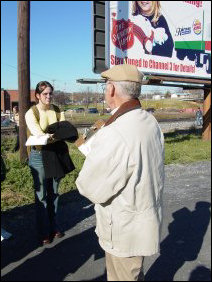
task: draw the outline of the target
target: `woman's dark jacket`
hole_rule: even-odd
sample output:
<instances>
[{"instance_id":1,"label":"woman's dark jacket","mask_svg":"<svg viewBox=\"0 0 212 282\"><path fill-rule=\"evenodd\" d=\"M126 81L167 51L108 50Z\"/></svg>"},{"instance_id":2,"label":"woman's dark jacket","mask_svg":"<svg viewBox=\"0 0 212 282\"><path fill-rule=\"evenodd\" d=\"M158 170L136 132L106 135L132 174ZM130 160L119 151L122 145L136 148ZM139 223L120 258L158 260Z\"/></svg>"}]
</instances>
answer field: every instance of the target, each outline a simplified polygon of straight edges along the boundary
<instances>
[{"instance_id":1,"label":"woman's dark jacket","mask_svg":"<svg viewBox=\"0 0 212 282\"><path fill-rule=\"evenodd\" d=\"M174 45L173 39L170 31L166 20L164 16L162 15L160 15L160 16L156 24L155 24L152 22L153 16L144 16L150 21L152 26L155 28L164 28L168 38L162 45L156 44L154 47L153 45L152 55L162 56L167 57L172 57Z\"/></svg>"},{"instance_id":2,"label":"woman's dark jacket","mask_svg":"<svg viewBox=\"0 0 212 282\"><path fill-rule=\"evenodd\" d=\"M65 174L69 173L75 169L75 167L70 157L67 144L66 145L65 141L73 142L77 140L78 134L77 130L70 122L66 121L61 121L55 123L48 126L45 132L50 134L54 134L54 138L58 140L58 141L43 146L42 151L42 155L44 167L45 175L46 178L50 178L54 177L57 178L61 178L65 176Z\"/></svg>"}]
</instances>

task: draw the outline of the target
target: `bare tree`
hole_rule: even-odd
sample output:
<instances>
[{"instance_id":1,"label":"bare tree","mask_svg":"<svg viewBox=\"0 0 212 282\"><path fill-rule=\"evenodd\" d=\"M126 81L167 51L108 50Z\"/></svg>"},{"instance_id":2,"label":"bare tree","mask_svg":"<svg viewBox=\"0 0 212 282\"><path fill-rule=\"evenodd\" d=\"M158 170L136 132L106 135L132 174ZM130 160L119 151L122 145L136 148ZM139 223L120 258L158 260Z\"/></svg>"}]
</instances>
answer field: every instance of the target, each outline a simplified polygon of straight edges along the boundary
<instances>
[{"instance_id":1,"label":"bare tree","mask_svg":"<svg viewBox=\"0 0 212 282\"><path fill-rule=\"evenodd\" d=\"M89 104L93 102L93 94L89 87L87 87L87 89L83 92L84 96L83 98L83 102L86 108L88 109L89 105Z\"/></svg>"},{"instance_id":2,"label":"bare tree","mask_svg":"<svg viewBox=\"0 0 212 282\"><path fill-rule=\"evenodd\" d=\"M53 102L57 104L59 106L64 106L70 102L70 99L69 94L63 92L57 91L55 91L54 94Z\"/></svg>"},{"instance_id":3,"label":"bare tree","mask_svg":"<svg viewBox=\"0 0 212 282\"><path fill-rule=\"evenodd\" d=\"M167 98L171 98L171 93L172 92L168 91L166 92L164 97Z\"/></svg>"}]
</instances>

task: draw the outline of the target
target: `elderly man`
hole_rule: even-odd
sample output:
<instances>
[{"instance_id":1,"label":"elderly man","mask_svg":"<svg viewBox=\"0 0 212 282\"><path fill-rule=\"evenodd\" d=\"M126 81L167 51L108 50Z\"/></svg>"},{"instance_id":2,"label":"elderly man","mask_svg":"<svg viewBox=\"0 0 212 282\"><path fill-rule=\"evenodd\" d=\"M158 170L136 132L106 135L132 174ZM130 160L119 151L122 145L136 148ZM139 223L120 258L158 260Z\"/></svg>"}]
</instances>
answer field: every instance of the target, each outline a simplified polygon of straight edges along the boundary
<instances>
[{"instance_id":1,"label":"elderly man","mask_svg":"<svg viewBox=\"0 0 212 282\"><path fill-rule=\"evenodd\" d=\"M138 98L140 94L143 74L139 72L135 66L125 65L117 65L101 74L106 80L105 100L112 111L112 115L103 128L99 130L92 144L91 150L87 156L85 162L76 182L80 193L95 203L95 208L97 221L96 232L99 238L99 243L106 253L106 264L108 281L143 281L143 275L142 267L144 257L152 255L159 252L160 237L162 193L164 184L164 139L160 128L154 117L142 109Z\"/></svg>"}]
</instances>

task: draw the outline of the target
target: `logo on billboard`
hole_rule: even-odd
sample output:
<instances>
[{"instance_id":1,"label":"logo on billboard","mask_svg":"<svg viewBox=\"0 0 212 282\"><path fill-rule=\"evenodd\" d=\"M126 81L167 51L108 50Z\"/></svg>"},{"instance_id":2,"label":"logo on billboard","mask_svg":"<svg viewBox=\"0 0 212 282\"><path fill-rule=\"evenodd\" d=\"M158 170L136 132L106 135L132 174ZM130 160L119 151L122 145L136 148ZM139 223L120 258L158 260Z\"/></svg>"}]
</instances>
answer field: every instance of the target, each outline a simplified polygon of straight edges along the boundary
<instances>
[{"instance_id":1,"label":"logo on billboard","mask_svg":"<svg viewBox=\"0 0 212 282\"><path fill-rule=\"evenodd\" d=\"M202 29L202 25L200 21L197 19L193 22L193 29L194 33L198 35L201 34Z\"/></svg>"},{"instance_id":2,"label":"logo on billboard","mask_svg":"<svg viewBox=\"0 0 212 282\"><path fill-rule=\"evenodd\" d=\"M115 46L123 51L132 47L134 43L133 24L130 20L126 21L123 19L119 20L113 19L112 26L113 26L112 29L111 37L112 41Z\"/></svg>"},{"instance_id":3,"label":"logo on billboard","mask_svg":"<svg viewBox=\"0 0 212 282\"><path fill-rule=\"evenodd\" d=\"M115 46L123 51L132 47L134 43L134 37L135 35L140 42L144 49L147 53L152 53L154 34L155 36L155 34L152 29L149 29L148 31L150 35L151 36L147 36L142 28L141 28L129 20L127 21L123 20L125 19L118 20L114 19L111 21L113 21L112 25L113 25L111 36L112 41Z\"/></svg>"},{"instance_id":4,"label":"logo on billboard","mask_svg":"<svg viewBox=\"0 0 212 282\"><path fill-rule=\"evenodd\" d=\"M176 32L176 36L182 36L186 35L191 34L191 27L184 27L180 28L177 28Z\"/></svg>"}]
</instances>

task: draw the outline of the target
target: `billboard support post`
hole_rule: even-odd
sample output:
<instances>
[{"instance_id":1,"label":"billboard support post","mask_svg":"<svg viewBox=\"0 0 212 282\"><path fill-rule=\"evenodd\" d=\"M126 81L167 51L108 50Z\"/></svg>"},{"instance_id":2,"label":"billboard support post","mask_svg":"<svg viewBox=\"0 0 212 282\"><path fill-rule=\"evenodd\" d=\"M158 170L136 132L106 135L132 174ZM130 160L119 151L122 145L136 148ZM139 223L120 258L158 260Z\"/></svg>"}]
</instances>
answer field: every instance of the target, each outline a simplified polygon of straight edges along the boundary
<instances>
[{"instance_id":1,"label":"billboard support post","mask_svg":"<svg viewBox=\"0 0 212 282\"><path fill-rule=\"evenodd\" d=\"M211 140L211 89L205 88L204 91L204 96L203 113L203 129L202 138L204 141L208 141Z\"/></svg>"}]
</instances>

